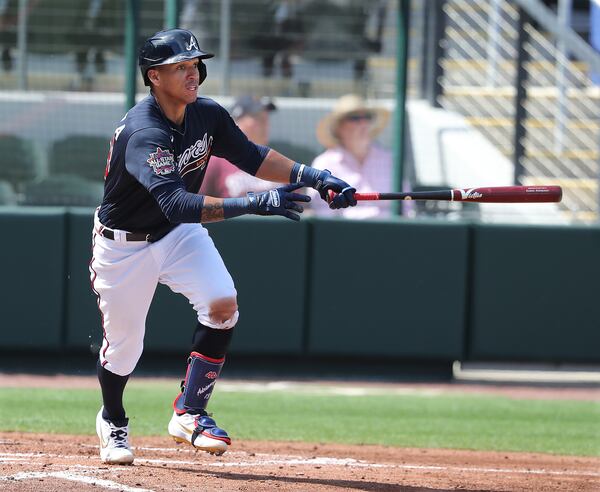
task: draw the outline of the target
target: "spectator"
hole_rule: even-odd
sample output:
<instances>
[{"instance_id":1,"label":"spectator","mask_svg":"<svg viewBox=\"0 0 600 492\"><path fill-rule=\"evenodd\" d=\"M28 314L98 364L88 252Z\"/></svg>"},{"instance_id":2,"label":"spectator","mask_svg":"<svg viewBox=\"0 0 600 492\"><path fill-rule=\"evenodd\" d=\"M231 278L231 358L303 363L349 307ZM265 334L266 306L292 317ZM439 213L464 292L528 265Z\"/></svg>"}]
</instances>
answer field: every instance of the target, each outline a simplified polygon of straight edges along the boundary
<instances>
[{"instance_id":1,"label":"spectator","mask_svg":"<svg viewBox=\"0 0 600 492\"><path fill-rule=\"evenodd\" d=\"M223 158L212 156L209 161L203 183L199 193L205 195L227 198L244 196L249 191L265 191L274 187L274 183L256 178L243 171ZM275 111L276 107L272 101L265 98L261 99L248 95L244 95L235 100L229 112L238 126L253 144L267 145L269 141L270 123L270 112Z\"/></svg>"},{"instance_id":2,"label":"spectator","mask_svg":"<svg viewBox=\"0 0 600 492\"><path fill-rule=\"evenodd\" d=\"M309 0L300 10L299 20L304 27L303 36L303 56L322 61L351 61L353 65L354 78L355 82L363 82L365 78L367 69L367 59L373 54L382 52L388 0L346 0L342 2L338 0Z\"/></svg>"},{"instance_id":3,"label":"spectator","mask_svg":"<svg viewBox=\"0 0 600 492\"><path fill-rule=\"evenodd\" d=\"M11 54L11 48L16 45L16 36L17 12L18 4L16 0L0 0L0 57L2 65L4 71L8 72L12 71L14 64L13 58Z\"/></svg>"},{"instance_id":4,"label":"spectator","mask_svg":"<svg viewBox=\"0 0 600 492\"><path fill-rule=\"evenodd\" d=\"M374 139L387 125L390 113L385 109L370 105L358 95L345 95L338 100L332 112L322 119L317 128L317 139L327 150L315 158L312 167L319 169L327 169L340 178L353 183L358 192L390 191L392 185L393 161L391 152L377 144ZM391 203L383 201L361 202L356 208L342 210L343 217L361 219L365 218L384 217L391 215ZM311 208L316 214L326 216L332 212L324 201L322 205L313 200Z\"/></svg>"},{"instance_id":5,"label":"spectator","mask_svg":"<svg viewBox=\"0 0 600 492\"><path fill-rule=\"evenodd\" d=\"M106 61L99 40L102 17L102 8L106 9L105 0L89 0L85 11L85 15L77 29L72 32L73 43L76 48L75 55L76 66L79 74L85 74L88 63L88 56L90 52L93 53L95 69L97 73L102 73L106 72Z\"/></svg>"},{"instance_id":6,"label":"spectator","mask_svg":"<svg viewBox=\"0 0 600 492\"><path fill-rule=\"evenodd\" d=\"M284 0L271 2L268 11L272 14L269 18L265 18L265 23L251 41L261 55L263 77L270 77L274 75L277 60L279 61L281 76L288 79L292 77L293 71L291 60L291 54L295 51L300 51L303 43L303 26L299 16L301 0Z\"/></svg>"}]
</instances>

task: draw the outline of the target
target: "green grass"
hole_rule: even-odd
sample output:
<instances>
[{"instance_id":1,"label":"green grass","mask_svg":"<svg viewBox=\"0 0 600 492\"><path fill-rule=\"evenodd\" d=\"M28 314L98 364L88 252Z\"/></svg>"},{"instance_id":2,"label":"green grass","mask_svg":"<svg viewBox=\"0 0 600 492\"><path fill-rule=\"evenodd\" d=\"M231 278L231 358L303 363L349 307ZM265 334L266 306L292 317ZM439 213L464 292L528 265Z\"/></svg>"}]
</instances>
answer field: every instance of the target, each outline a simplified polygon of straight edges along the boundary
<instances>
[{"instance_id":1,"label":"green grass","mask_svg":"<svg viewBox=\"0 0 600 492\"><path fill-rule=\"evenodd\" d=\"M282 440L360 444L377 444L406 447L427 447L509 451L525 451L575 455L600 456L600 402L557 400L520 400L497 396L461 394L422 395L418 394L400 395L338 396L303 392L220 392L217 388L210 407L218 421L235 439ZM0 388L0 431L15 431L81 434L93 434L95 416L100 404L99 391L75 389L27 389ZM171 403L177 389L176 385L139 383L131 382L126 393L126 403L133 435L166 435L166 426L171 414Z\"/></svg>"}]
</instances>

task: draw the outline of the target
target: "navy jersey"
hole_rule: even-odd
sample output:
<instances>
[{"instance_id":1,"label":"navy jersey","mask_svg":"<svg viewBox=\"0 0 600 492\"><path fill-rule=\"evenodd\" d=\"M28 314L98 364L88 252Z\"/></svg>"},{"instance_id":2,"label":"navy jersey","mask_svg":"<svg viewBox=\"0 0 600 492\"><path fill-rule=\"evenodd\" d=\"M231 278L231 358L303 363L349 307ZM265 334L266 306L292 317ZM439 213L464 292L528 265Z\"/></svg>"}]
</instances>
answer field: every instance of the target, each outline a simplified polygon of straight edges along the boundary
<instances>
[{"instance_id":1,"label":"navy jersey","mask_svg":"<svg viewBox=\"0 0 600 492\"><path fill-rule=\"evenodd\" d=\"M225 109L211 99L199 97L195 102L187 106L182 127L178 127L166 117L151 93L130 110L121 121L111 141L105 176L104 198L98 213L101 223L108 228L147 233L160 238L179 223L188 222L200 222L203 197L197 194L202 182L208 161L211 154L223 157L253 176L260 166L270 148L251 143L236 125Z\"/></svg>"}]
</instances>

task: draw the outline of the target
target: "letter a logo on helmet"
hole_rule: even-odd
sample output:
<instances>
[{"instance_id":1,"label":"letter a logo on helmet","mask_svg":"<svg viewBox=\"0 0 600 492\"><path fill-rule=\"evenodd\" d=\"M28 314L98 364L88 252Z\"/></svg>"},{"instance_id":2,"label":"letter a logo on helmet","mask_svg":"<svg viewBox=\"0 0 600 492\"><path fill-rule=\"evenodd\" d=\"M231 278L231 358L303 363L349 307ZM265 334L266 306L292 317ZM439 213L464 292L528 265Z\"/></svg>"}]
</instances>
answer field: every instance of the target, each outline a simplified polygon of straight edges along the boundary
<instances>
[{"instance_id":1,"label":"letter a logo on helmet","mask_svg":"<svg viewBox=\"0 0 600 492\"><path fill-rule=\"evenodd\" d=\"M186 50L189 51L193 49L191 48L195 48L197 50L199 49L196 43L196 39L192 36L191 35L189 44L186 43Z\"/></svg>"}]
</instances>

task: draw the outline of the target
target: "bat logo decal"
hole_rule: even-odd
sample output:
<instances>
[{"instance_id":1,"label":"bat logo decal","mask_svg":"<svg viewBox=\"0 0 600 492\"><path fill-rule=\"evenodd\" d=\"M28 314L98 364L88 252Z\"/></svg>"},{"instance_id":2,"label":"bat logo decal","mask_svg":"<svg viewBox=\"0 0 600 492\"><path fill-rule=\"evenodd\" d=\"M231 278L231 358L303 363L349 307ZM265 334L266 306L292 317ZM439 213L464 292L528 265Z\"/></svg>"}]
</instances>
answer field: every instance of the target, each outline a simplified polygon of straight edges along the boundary
<instances>
[{"instance_id":1,"label":"bat logo decal","mask_svg":"<svg viewBox=\"0 0 600 492\"><path fill-rule=\"evenodd\" d=\"M476 189L460 189L461 196L462 200L475 199L481 198L483 195L477 191L473 191Z\"/></svg>"}]
</instances>

